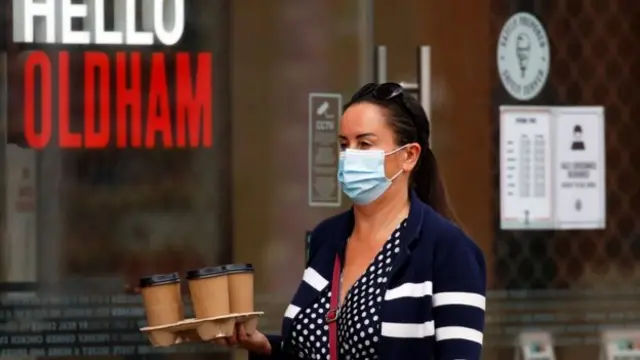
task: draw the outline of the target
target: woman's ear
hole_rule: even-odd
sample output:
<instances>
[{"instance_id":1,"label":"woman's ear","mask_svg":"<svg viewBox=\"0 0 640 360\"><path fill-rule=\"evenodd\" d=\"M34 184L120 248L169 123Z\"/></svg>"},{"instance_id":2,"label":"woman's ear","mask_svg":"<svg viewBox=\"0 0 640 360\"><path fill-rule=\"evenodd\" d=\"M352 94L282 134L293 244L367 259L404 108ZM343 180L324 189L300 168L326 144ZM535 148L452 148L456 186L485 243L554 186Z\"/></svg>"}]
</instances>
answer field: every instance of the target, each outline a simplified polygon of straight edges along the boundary
<instances>
[{"instance_id":1,"label":"woman's ear","mask_svg":"<svg viewBox=\"0 0 640 360\"><path fill-rule=\"evenodd\" d=\"M411 172L415 167L420 157L422 151L421 146L417 143L413 143L408 145L405 152L406 156L405 161L403 165L403 170L407 172Z\"/></svg>"}]
</instances>

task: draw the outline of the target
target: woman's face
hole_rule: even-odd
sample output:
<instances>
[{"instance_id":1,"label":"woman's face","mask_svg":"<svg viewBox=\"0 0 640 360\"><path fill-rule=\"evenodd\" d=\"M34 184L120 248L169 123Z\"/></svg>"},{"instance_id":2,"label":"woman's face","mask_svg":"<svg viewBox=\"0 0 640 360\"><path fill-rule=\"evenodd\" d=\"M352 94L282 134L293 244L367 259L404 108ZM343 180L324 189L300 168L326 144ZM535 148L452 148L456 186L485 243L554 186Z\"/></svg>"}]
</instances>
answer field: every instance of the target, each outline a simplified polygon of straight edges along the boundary
<instances>
[{"instance_id":1,"label":"woman's face","mask_svg":"<svg viewBox=\"0 0 640 360\"><path fill-rule=\"evenodd\" d=\"M382 150L386 153L396 150L398 147L395 141L395 135L386 118L386 111L378 105L367 103L358 103L349 107L344 113L340 123L339 142L342 150L348 149L369 150ZM408 174L415 165L415 161L420 150L418 144L413 144L393 154L386 156L385 161L385 171L387 178L391 178L401 170Z\"/></svg>"}]
</instances>

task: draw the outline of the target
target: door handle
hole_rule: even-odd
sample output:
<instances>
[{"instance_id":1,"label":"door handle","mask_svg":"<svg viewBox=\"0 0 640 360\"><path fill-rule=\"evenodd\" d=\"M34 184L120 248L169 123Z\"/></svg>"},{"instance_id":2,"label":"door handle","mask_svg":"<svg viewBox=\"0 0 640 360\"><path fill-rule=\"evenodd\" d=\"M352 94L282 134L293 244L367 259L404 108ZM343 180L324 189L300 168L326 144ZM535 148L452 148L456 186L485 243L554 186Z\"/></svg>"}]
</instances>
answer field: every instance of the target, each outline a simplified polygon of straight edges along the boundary
<instances>
[{"instance_id":1,"label":"door handle","mask_svg":"<svg viewBox=\"0 0 640 360\"><path fill-rule=\"evenodd\" d=\"M431 115L431 46L419 46L417 49L417 79L415 82L403 81L397 82L407 91L413 93L417 93L418 98L428 117L431 123L434 121ZM375 73L375 81L378 83L383 83L388 81L388 75L387 71L388 63L388 52L386 46L376 46L374 55Z\"/></svg>"}]
</instances>

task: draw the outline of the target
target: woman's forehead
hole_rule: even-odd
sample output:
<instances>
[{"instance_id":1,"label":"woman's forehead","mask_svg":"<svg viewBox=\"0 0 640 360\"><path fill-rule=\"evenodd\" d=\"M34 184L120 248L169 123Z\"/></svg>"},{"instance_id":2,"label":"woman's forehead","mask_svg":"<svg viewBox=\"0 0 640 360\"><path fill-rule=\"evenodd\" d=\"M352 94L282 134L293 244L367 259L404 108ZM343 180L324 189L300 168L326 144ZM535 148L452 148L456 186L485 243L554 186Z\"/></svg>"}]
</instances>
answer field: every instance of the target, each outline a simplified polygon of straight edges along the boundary
<instances>
[{"instance_id":1,"label":"woman's forehead","mask_svg":"<svg viewBox=\"0 0 640 360\"><path fill-rule=\"evenodd\" d=\"M379 135L386 131L390 131L389 127L387 126L385 113L384 109L374 104L366 103L359 103L349 107L344 113L340 125L341 134L347 136L356 136L362 133L373 133Z\"/></svg>"}]
</instances>

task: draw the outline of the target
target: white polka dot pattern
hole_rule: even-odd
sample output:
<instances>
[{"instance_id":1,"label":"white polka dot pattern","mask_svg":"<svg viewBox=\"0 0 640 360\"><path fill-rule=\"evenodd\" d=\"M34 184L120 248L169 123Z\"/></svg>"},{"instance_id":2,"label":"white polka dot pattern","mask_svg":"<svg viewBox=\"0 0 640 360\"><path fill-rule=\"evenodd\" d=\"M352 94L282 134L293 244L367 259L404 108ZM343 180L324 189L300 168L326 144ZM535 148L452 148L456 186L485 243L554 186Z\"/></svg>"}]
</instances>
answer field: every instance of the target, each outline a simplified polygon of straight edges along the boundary
<instances>
[{"instance_id":1,"label":"white polka dot pattern","mask_svg":"<svg viewBox=\"0 0 640 360\"><path fill-rule=\"evenodd\" d=\"M379 340L381 324L379 313L380 306L383 299L389 273L396 256L400 249L400 231L407 224L405 219L394 232L373 260L367 269L353 285L347 294L338 321L338 338L340 358L345 360L366 359L377 359L376 346ZM335 360L330 358L329 354L328 327L325 320L325 315L330 307L331 287L327 286L315 303L303 310L299 311L292 324L291 347L300 359Z\"/></svg>"}]
</instances>

